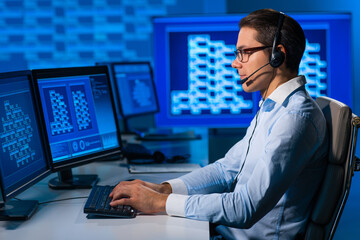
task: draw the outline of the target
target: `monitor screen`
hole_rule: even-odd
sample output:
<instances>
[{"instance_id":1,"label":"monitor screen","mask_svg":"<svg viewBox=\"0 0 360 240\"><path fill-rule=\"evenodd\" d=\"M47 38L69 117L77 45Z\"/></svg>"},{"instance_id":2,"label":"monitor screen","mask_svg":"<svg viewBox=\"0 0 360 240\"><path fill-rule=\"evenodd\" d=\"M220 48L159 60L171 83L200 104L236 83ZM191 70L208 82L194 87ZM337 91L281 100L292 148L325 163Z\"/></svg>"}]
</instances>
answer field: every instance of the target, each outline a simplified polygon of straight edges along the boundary
<instances>
[{"instance_id":1,"label":"monitor screen","mask_svg":"<svg viewBox=\"0 0 360 240\"><path fill-rule=\"evenodd\" d=\"M122 117L127 118L132 116L149 114L154 113L159 111L156 91L154 81L153 82L152 70L149 62L112 62L110 65L111 76L117 93L118 101Z\"/></svg>"},{"instance_id":2,"label":"monitor screen","mask_svg":"<svg viewBox=\"0 0 360 240\"><path fill-rule=\"evenodd\" d=\"M33 76L37 87L37 91L40 102L44 124L46 128L47 138L50 150L50 163L53 169L56 170L73 167L103 157L119 153L121 145L120 136L116 120L107 67L103 66L94 66L92 67L86 67L66 68L33 70Z\"/></svg>"},{"instance_id":3,"label":"monitor screen","mask_svg":"<svg viewBox=\"0 0 360 240\"><path fill-rule=\"evenodd\" d=\"M20 71L22 72L0 73L0 117L1 121L0 126L0 160L0 182L4 200L10 199L18 194L47 175L49 167L43 145L43 140L37 112L36 104L34 98L30 71Z\"/></svg>"},{"instance_id":4,"label":"monitor screen","mask_svg":"<svg viewBox=\"0 0 360 240\"><path fill-rule=\"evenodd\" d=\"M153 19L154 29L154 74L161 111L156 116L156 126L192 126L215 127L247 127L257 110L260 98L259 93L247 93L243 91L237 71L231 67L234 56L239 28L238 24L241 18L247 15L225 15L227 16L171 17L157 18ZM324 95L334 98L351 106L352 102L351 30L351 14L288 14L298 21L304 30L307 44L300 66L299 74L306 76L308 82L306 86L308 91L313 98Z\"/></svg>"}]
</instances>

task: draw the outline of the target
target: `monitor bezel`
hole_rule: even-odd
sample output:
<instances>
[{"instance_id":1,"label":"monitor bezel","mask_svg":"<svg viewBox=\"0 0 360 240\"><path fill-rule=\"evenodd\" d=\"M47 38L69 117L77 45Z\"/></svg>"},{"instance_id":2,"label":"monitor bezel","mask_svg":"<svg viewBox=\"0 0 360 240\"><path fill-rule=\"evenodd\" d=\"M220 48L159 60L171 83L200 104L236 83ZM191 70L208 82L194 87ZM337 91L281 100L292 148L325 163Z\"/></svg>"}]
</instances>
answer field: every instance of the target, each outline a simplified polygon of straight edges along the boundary
<instances>
[{"instance_id":1,"label":"monitor bezel","mask_svg":"<svg viewBox=\"0 0 360 240\"><path fill-rule=\"evenodd\" d=\"M111 72L110 74L115 88L116 94L116 100L118 103L119 110L122 118L127 119L132 117L141 116L145 115L158 113L160 110L159 102L158 97L157 90L154 78L152 66L151 66L150 62L146 61L133 61L131 62L109 62L109 68ZM156 109L155 111L151 111L140 113L125 115L123 111L123 107L121 102L121 98L120 94L119 87L115 74L115 66L118 65L142 65L140 64L146 65L149 67L149 71L151 79L152 85L154 91L154 95L156 104Z\"/></svg>"},{"instance_id":2,"label":"monitor bezel","mask_svg":"<svg viewBox=\"0 0 360 240\"><path fill-rule=\"evenodd\" d=\"M114 99L112 91L112 87L110 82L108 68L105 66L86 66L82 67L74 67L58 68L40 69L36 69L32 70L32 75L34 80L36 97L39 104L39 109L41 120L44 130L46 142L47 150L49 154L49 162L50 168L52 172L56 172L66 170L83 165L90 163L94 161L104 159L118 155L120 157L122 146L121 136L120 131L119 124L117 120L117 117L114 113L114 119L116 127L119 146L114 148L105 150L101 152L94 153L58 162L54 162L51 156L50 146L47 131L45 127L45 121L43 109L41 105L41 101L39 87L38 83L39 79L53 78L58 77L62 77L77 76L97 74L104 74L107 76L107 80L109 88L110 97L113 111L115 113Z\"/></svg>"},{"instance_id":3,"label":"monitor bezel","mask_svg":"<svg viewBox=\"0 0 360 240\"><path fill-rule=\"evenodd\" d=\"M40 171L34 175L34 177L29 176L27 179L23 180L24 182L14 189L10 191L7 191L2 180L1 171L0 172L0 189L1 193L0 204L8 201L26 190L32 186L46 177L51 173L49 161L49 156L46 147L43 147L43 152L45 159L46 166L44 171ZM45 146L44 132L40 124L41 124L40 116L39 111L37 99L34 91L35 89L33 80L32 75L30 70L25 70L21 71L16 71L10 72L0 73L0 81L5 78L10 78L21 77L25 76L28 79L30 88L31 98L33 102L33 106L36 120L38 127L40 137L41 145Z\"/></svg>"}]
</instances>

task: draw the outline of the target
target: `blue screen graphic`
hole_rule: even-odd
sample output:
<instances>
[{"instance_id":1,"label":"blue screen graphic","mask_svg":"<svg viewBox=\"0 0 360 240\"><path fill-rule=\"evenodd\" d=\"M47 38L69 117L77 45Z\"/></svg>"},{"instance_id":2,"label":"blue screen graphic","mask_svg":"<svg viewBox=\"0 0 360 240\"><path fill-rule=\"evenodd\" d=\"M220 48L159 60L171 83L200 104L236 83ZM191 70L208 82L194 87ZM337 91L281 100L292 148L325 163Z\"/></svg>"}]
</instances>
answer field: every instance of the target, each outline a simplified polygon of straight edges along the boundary
<instances>
[{"instance_id":1,"label":"blue screen graphic","mask_svg":"<svg viewBox=\"0 0 360 240\"><path fill-rule=\"evenodd\" d=\"M122 112L122 114L125 118L132 116L153 113L158 111L157 97L154 86L150 65L145 63L139 63L125 64L127 63L118 64L114 63L112 67L115 81L116 81L117 91Z\"/></svg>"},{"instance_id":2,"label":"blue screen graphic","mask_svg":"<svg viewBox=\"0 0 360 240\"><path fill-rule=\"evenodd\" d=\"M110 89L107 83L107 77L104 73L97 75L86 75L66 77L38 79L38 85L50 147L53 162L63 161L86 155L91 154L118 147L117 130L110 95Z\"/></svg>"},{"instance_id":3,"label":"blue screen graphic","mask_svg":"<svg viewBox=\"0 0 360 240\"><path fill-rule=\"evenodd\" d=\"M246 93L242 88L239 75L231 66L234 56L238 32L238 22L244 15L233 16L160 18L154 19L155 67L155 80L158 87L158 94L161 112L157 115L157 126L177 126L238 127L247 126L255 114L257 110L260 97L258 93ZM306 36L306 49L300 65L299 74L306 76L307 82L306 88L313 98L320 96L330 96L352 106L350 32L351 20L350 15L344 14L333 15L327 14L299 14L293 16L303 28ZM338 46L342 46L342 51L338 51Z\"/></svg>"},{"instance_id":4,"label":"blue screen graphic","mask_svg":"<svg viewBox=\"0 0 360 240\"><path fill-rule=\"evenodd\" d=\"M257 95L244 92L240 83L240 77L237 73L231 66L233 58L235 45L233 43L237 36L238 31L216 31L214 32L193 32L189 33L179 32L170 33L170 61L174 62L175 59L182 58L187 62L187 72L175 64L170 66L171 70L170 97L171 104L170 107L171 115L202 115L253 114L256 110L257 106L253 104L257 99Z\"/></svg>"},{"instance_id":5,"label":"blue screen graphic","mask_svg":"<svg viewBox=\"0 0 360 240\"><path fill-rule=\"evenodd\" d=\"M0 78L0 160L0 167L2 180L6 194L11 191L14 190L34 178L45 172L47 168L47 161L44 152L39 130L37 119L35 113L34 104L30 88L29 76L25 75L16 77Z\"/></svg>"}]
</instances>

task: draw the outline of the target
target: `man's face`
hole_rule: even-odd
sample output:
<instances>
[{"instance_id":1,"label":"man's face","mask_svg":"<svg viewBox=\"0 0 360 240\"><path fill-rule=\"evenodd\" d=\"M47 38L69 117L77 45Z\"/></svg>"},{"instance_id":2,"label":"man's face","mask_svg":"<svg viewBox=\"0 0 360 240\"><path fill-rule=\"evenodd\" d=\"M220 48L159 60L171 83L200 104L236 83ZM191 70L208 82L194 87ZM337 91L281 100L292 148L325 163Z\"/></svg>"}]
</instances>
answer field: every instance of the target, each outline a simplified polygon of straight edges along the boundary
<instances>
[{"instance_id":1,"label":"man's face","mask_svg":"<svg viewBox=\"0 0 360 240\"><path fill-rule=\"evenodd\" d=\"M242 27L239 32L238 37L237 46L237 50L245 50L243 55L243 59L241 62L236 58L233 62L231 67L236 68L241 79L247 77L252 74L256 70L269 62L269 56L268 49L251 52L252 51L246 52L246 49L251 48L260 47L265 46L259 42L255 39L257 31L251 28L247 27ZM242 84L244 91L248 92L252 92L259 91L263 94L268 86L273 74L273 68L269 65L260 70L249 78L246 82Z\"/></svg>"}]
</instances>

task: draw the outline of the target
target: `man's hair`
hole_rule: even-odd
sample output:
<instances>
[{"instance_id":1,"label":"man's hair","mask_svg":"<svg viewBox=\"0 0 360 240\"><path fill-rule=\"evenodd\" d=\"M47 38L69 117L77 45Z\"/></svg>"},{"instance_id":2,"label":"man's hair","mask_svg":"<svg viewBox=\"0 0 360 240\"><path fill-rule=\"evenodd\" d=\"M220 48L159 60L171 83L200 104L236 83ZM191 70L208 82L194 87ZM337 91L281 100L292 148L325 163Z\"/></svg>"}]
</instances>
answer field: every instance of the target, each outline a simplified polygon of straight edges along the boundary
<instances>
[{"instance_id":1,"label":"man's hair","mask_svg":"<svg viewBox=\"0 0 360 240\"><path fill-rule=\"evenodd\" d=\"M284 21L281 30L280 39L279 37L277 45L281 44L285 47L286 53L285 66L293 72L298 72L299 68L299 65L305 49L305 36L303 30L297 21L290 17L285 15ZM256 40L266 46L272 46L274 39L278 26L278 21L280 16L279 12L272 9L260 9L262 10L257 10L251 13L247 16L241 19L239 23L240 28L243 27L248 27L256 30L257 32ZM270 53L273 50L269 50Z\"/></svg>"}]
</instances>

